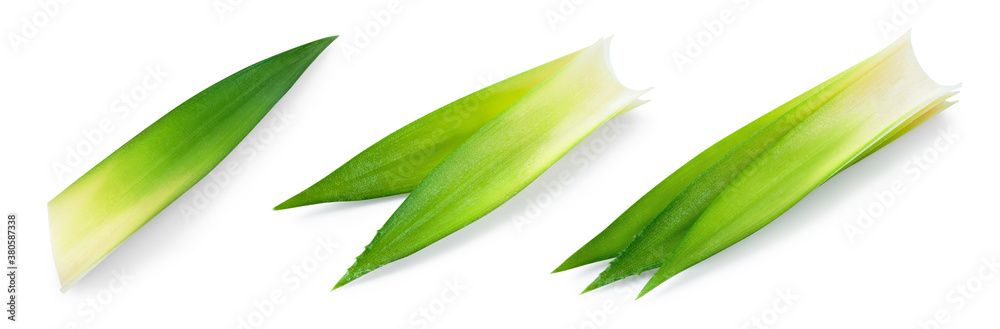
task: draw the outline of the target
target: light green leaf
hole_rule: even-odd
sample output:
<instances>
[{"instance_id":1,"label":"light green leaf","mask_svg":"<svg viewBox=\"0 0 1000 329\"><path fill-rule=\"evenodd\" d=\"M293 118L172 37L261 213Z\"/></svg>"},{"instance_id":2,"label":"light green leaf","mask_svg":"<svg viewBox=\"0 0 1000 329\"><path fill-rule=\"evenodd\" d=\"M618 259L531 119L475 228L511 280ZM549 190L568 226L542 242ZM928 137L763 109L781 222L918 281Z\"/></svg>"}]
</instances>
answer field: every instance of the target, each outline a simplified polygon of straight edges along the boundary
<instances>
[{"instance_id":1,"label":"light green leaf","mask_svg":"<svg viewBox=\"0 0 1000 329\"><path fill-rule=\"evenodd\" d=\"M700 216L677 246L643 289L640 296L681 271L734 244L771 222L821 184L843 169L867 155L869 150L884 145L884 140L894 138L927 113L933 113L955 87L941 86L931 81L920 68L914 56L908 34L889 47L870 61L875 65L841 93L818 105L818 109L760 155L727 186Z\"/></svg>"},{"instance_id":2,"label":"light green leaf","mask_svg":"<svg viewBox=\"0 0 1000 329\"><path fill-rule=\"evenodd\" d=\"M710 209L729 209L744 199L719 199L735 187L754 188L744 184L748 172L763 176L782 173L775 168L759 166L763 158L774 159L769 165L782 161L787 165L823 178L819 182L778 179L768 181L769 193L779 194L803 186L813 186L792 197L772 197L757 205L739 209L764 209L770 207L785 207L780 211L757 219L760 226L765 225L821 183L882 147L952 104L944 101L953 94L951 88L934 85L915 64L907 35L876 55L847 70L751 123L709 148L658 185L601 233L561 265L558 271L609 258L617 249L620 253L585 291L661 266L681 251L680 246L691 238L693 227L705 219ZM850 155L850 159L842 163L831 154L822 154L832 159L822 163L814 162L809 157L819 158L813 152L822 146L841 155ZM706 248L714 251L705 258L747 236L743 235L723 245L702 245L691 241L688 248ZM885 85L911 83L891 92L873 87L873 80L880 81ZM859 135L871 136L874 129L882 129L864 145L847 144ZM661 268L644 293L670 275ZM828 134L826 139L817 136L817 131L807 130L814 125L838 134ZM901 58L909 58L913 65L904 67L891 66ZM821 164L840 163L836 168L817 174ZM922 100L918 107L905 108L911 103L891 103L904 100ZM884 118L888 116L897 121L867 121L873 117ZM700 236L704 239L714 238L707 228ZM814 136L807 144L803 136ZM714 221L725 221L725 216L720 216ZM888 104L897 104L891 109L884 108ZM910 94L900 95L908 87ZM744 232L748 235L760 227ZM868 103L856 102L865 98ZM748 198L749 191L740 197Z\"/></svg>"},{"instance_id":3,"label":"light green leaf","mask_svg":"<svg viewBox=\"0 0 1000 329\"><path fill-rule=\"evenodd\" d=\"M631 107L642 92L625 88L616 79L609 65L607 51L610 40L603 40L586 49L571 61L481 128L430 172L390 218L336 286L341 286L379 267L412 254L486 215L520 191L584 138L608 120Z\"/></svg>"},{"instance_id":4,"label":"light green leaf","mask_svg":"<svg viewBox=\"0 0 1000 329\"><path fill-rule=\"evenodd\" d=\"M99 163L50 201L48 205L53 252L63 291L81 278L137 230L205 176L226 157L291 87L311 63L337 36L333 36L311 42L256 63L220 81L197 94L163 116Z\"/></svg>"},{"instance_id":5,"label":"light green leaf","mask_svg":"<svg viewBox=\"0 0 1000 329\"><path fill-rule=\"evenodd\" d=\"M658 184L630 207L604 230L567 259L553 273L615 257L655 218L689 185L700 175L739 144L791 109L801 104L829 86L855 71L865 63L862 62L846 70L762 116L721 140L699 154ZM634 274L658 267L665 259L666 253L650 257L644 269L636 270ZM683 234L687 229L679 229L678 233Z\"/></svg>"},{"instance_id":6,"label":"light green leaf","mask_svg":"<svg viewBox=\"0 0 1000 329\"><path fill-rule=\"evenodd\" d=\"M328 202L363 200L410 192L435 167L448 155L479 129L580 54L581 50L557 59L494 84L461 98L426 115L397 130L371 146L310 187L275 207L277 210Z\"/></svg>"},{"instance_id":7,"label":"light green leaf","mask_svg":"<svg viewBox=\"0 0 1000 329\"><path fill-rule=\"evenodd\" d=\"M604 230L567 259L554 272L559 272L617 256L639 233L677 197L679 193L707 169L739 144L775 119L835 81L839 80L848 70L812 89L755 120L706 149L658 184L630 207ZM654 268L665 260L665 255L655 257L648 265Z\"/></svg>"},{"instance_id":8,"label":"light green leaf","mask_svg":"<svg viewBox=\"0 0 1000 329\"><path fill-rule=\"evenodd\" d=\"M868 149L883 146L883 139L893 139L926 113L933 113L956 88L935 84L921 69L914 55L908 34L882 53L891 53L842 94L827 101L793 130L762 154L728 186L701 215L668 258L643 289L641 296L681 271L734 244L771 222L821 184L840 171L866 155Z\"/></svg>"}]
</instances>

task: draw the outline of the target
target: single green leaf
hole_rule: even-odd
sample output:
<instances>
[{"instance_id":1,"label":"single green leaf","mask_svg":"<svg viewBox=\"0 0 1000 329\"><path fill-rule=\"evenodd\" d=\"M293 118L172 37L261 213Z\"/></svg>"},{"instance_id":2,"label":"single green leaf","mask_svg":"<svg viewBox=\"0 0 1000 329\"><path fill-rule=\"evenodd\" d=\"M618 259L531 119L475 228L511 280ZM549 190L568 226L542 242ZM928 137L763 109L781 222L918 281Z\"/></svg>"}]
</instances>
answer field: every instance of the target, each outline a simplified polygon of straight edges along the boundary
<instances>
[{"instance_id":1,"label":"single green leaf","mask_svg":"<svg viewBox=\"0 0 1000 329\"><path fill-rule=\"evenodd\" d=\"M609 65L607 53L610 40L603 40L586 49L575 58L477 131L427 175L389 219L335 287L339 287L379 267L412 254L486 215L520 191L584 138L608 120L631 107L642 92L625 88L617 80Z\"/></svg>"},{"instance_id":2,"label":"single green leaf","mask_svg":"<svg viewBox=\"0 0 1000 329\"><path fill-rule=\"evenodd\" d=\"M581 50L549 62L479 90L442 107L402 127L366 149L313 185L275 207L277 210L328 202L365 200L409 192L414 189L421 180L448 155L484 125L580 54Z\"/></svg>"},{"instance_id":3,"label":"single green leaf","mask_svg":"<svg viewBox=\"0 0 1000 329\"><path fill-rule=\"evenodd\" d=\"M935 84L921 69L915 57L908 34L868 61L871 65L858 77L840 91L826 99L810 104L814 109L790 130L768 146L730 180L703 211L640 293L640 297L671 277L743 239L772 221L790 208L818 186L842 170L912 127L913 123L920 122L925 115L934 113L950 105L944 101L955 88ZM638 238L656 234L653 221Z\"/></svg>"},{"instance_id":4,"label":"single green leaf","mask_svg":"<svg viewBox=\"0 0 1000 329\"><path fill-rule=\"evenodd\" d=\"M256 63L224 79L200 92L163 116L103 160L50 201L48 205L53 252L63 292L81 278L137 230L205 176L226 157L291 87L311 63L337 36L333 36L311 42Z\"/></svg>"}]
</instances>

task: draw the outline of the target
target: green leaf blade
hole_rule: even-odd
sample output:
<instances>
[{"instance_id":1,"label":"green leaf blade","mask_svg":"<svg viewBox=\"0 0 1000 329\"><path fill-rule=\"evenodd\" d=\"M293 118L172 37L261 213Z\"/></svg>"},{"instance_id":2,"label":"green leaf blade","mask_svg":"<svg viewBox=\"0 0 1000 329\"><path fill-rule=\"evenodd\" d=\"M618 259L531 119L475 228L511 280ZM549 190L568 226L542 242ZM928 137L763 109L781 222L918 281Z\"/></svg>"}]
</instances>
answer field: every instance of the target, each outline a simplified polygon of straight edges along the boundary
<instances>
[{"instance_id":1,"label":"green leaf blade","mask_svg":"<svg viewBox=\"0 0 1000 329\"><path fill-rule=\"evenodd\" d=\"M50 229L55 260L64 291L83 276L127 238L205 176L230 153L285 93L312 62L337 36L317 40L292 49L254 64L208 87L166 114L130 140L70 185L48 204Z\"/></svg>"},{"instance_id":2,"label":"green leaf blade","mask_svg":"<svg viewBox=\"0 0 1000 329\"><path fill-rule=\"evenodd\" d=\"M278 210L329 202L365 200L410 192L442 161L480 128L579 55L581 50L549 62L489 86L450 103L410 123L377 142L313 185L275 207Z\"/></svg>"},{"instance_id":3,"label":"green leaf blade","mask_svg":"<svg viewBox=\"0 0 1000 329\"><path fill-rule=\"evenodd\" d=\"M831 99L760 156L729 185L701 215L686 234L680 243L643 289L640 297L671 277L747 237L775 219L828 179L865 155L869 149L881 147L884 141L894 139L900 131L906 131L925 114L935 113L950 105L942 102L954 89L936 84L921 69L911 48L908 36L904 36L883 53L896 49L869 72L855 82L840 95Z\"/></svg>"},{"instance_id":4,"label":"green leaf blade","mask_svg":"<svg viewBox=\"0 0 1000 329\"><path fill-rule=\"evenodd\" d=\"M606 228L562 263L554 272L558 272L600 261L613 258L620 254L635 238L651 222L689 185L700 175L742 142L791 109L799 105L834 83L860 68L864 61L844 71L816 86L748 124L706 149L658 184L629 208ZM649 262L645 266L632 270L629 275L641 273L646 270L655 268L665 260L665 254ZM681 234L687 230L682 228Z\"/></svg>"},{"instance_id":5,"label":"green leaf blade","mask_svg":"<svg viewBox=\"0 0 1000 329\"><path fill-rule=\"evenodd\" d=\"M691 226L725 189L729 186L763 154L785 137L829 101L842 93L898 49L891 48L847 70L834 79L796 98L800 102L789 102L771 113L783 112L754 132L705 170L679 193L629 244L587 288L585 292L657 267L665 261L685 236Z\"/></svg>"},{"instance_id":6,"label":"green leaf blade","mask_svg":"<svg viewBox=\"0 0 1000 329\"><path fill-rule=\"evenodd\" d=\"M626 89L618 82L607 63L607 39L588 48L576 58L484 126L450 155L421 182L386 223L335 287L339 287L375 269L416 252L484 216L515 195L583 139L606 121L637 104L635 100L643 92Z\"/></svg>"}]
</instances>

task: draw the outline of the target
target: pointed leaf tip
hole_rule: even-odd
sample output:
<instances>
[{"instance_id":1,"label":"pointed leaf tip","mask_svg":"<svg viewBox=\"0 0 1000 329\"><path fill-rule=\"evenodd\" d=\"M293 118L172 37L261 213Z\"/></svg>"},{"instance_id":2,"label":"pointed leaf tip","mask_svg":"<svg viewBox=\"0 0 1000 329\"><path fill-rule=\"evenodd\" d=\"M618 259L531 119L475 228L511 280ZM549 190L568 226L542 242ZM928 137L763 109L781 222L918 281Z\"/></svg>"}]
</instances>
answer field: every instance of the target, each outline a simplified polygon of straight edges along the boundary
<instances>
[{"instance_id":1,"label":"pointed leaf tip","mask_svg":"<svg viewBox=\"0 0 1000 329\"><path fill-rule=\"evenodd\" d=\"M565 261L550 273L553 274L561 272L577 267L573 265L572 258L570 258Z\"/></svg>"},{"instance_id":2,"label":"pointed leaf tip","mask_svg":"<svg viewBox=\"0 0 1000 329\"><path fill-rule=\"evenodd\" d=\"M322 51L327 47L335 40L340 36L335 35L334 36L330 36L318 39L302 46L302 47L307 48L317 48L317 50Z\"/></svg>"},{"instance_id":3,"label":"pointed leaf tip","mask_svg":"<svg viewBox=\"0 0 1000 329\"><path fill-rule=\"evenodd\" d=\"M342 277L334 286L331 290L332 291L333 291L347 284L351 280L346 280L345 282L346 277Z\"/></svg>"},{"instance_id":4,"label":"pointed leaf tip","mask_svg":"<svg viewBox=\"0 0 1000 329\"><path fill-rule=\"evenodd\" d=\"M64 292L92 269L131 235L204 177L228 155L282 97L315 59L337 36L330 36L296 47L252 64L206 88L164 115L88 171L49 202L48 210L53 257Z\"/></svg>"},{"instance_id":5,"label":"pointed leaf tip","mask_svg":"<svg viewBox=\"0 0 1000 329\"><path fill-rule=\"evenodd\" d=\"M335 285L331 290L332 291L349 283L361 276L361 274L357 274L355 270L356 264L351 266L347 271Z\"/></svg>"},{"instance_id":6,"label":"pointed leaf tip","mask_svg":"<svg viewBox=\"0 0 1000 329\"><path fill-rule=\"evenodd\" d=\"M293 197L291 198L278 204L279 205L274 206L272 210L281 210L293 208L300 206L302 205L300 204L296 204L295 199L297 198Z\"/></svg>"}]
</instances>

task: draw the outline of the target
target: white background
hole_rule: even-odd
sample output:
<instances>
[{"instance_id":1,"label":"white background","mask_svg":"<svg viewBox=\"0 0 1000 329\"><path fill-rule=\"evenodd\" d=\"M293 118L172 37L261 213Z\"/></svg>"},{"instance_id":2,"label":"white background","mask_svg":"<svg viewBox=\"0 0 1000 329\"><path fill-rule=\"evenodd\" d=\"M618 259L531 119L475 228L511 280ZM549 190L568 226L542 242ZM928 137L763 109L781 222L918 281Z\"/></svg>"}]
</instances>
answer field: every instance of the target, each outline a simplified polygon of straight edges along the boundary
<instances>
[{"instance_id":1,"label":"white background","mask_svg":"<svg viewBox=\"0 0 1000 329\"><path fill-rule=\"evenodd\" d=\"M1000 281L978 278L983 261L1000 253L996 212L997 75L1000 71L996 1L930 0L894 15L908 0L794 1L585 1L561 8L561 1L407 1L365 44L358 34L389 1L236 1L221 16L216 7L230 3L206 0L165 2L111 1L65 1L55 14L47 14L36 1L5 1L0 7L0 91L2 158L0 211L20 215L19 328L177 328L235 328L248 319L259 328L421 328L499 328L632 328L636 327L741 328L765 314L772 328L865 327L918 328L941 312L947 320L940 328L1000 327ZM577 295L603 268L597 264L555 275L548 273L663 178L706 147L755 118L879 50L912 26L917 56L930 75L941 84L964 83L958 104L820 187L780 218L744 241L674 278L639 301L631 300L644 281L636 280ZM372 143L414 119L476 89L578 49L613 34L613 65L630 88L654 87L647 104L618 119L619 133L604 127L574 150L589 149L595 156L584 165L563 159L516 197L483 219L414 255L376 271L336 291L330 289L404 197L272 211L273 206L319 179ZM242 168L221 187L204 180L150 222L68 292L61 294L50 251L45 203L84 172L166 112L200 90L247 65L314 39L340 34L251 136L257 143L246 142L224 162ZM674 61L705 28L703 24L728 10L735 18L680 71ZM897 181L906 188L853 242L843 228L857 223L859 209L880 208L878 196ZM66 164L68 149L88 142L82 132L96 129L103 118L115 127L66 173L56 174L53 163ZM48 18L24 44L13 45L8 39L38 14ZM127 115L112 110L115 99L130 92L143 97ZM563 171L575 178L557 194L546 190ZM960 304L953 289L970 283L980 289ZM155 86L142 87L148 68L168 74ZM320 262L313 252L329 239L338 246ZM790 307L772 308L781 290L795 295ZM275 307L255 308L275 290L284 294ZM913 157L935 157L917 178ZM941 132L950 130L958 139L934 149ZM455 282L460 286L457 297L440 295ZM420 309L434 307L433 320L421 316ZM532 219L528 225L514 226L517 215ZM345 55L346 45L361 45L357 54ZM553 25L545 12L566 16ZM289 279L296 268L308 278ZM895 19L898 30L882 32ZM122 289L117 276L129 278Z\"/></svg>"}]
</instances>

